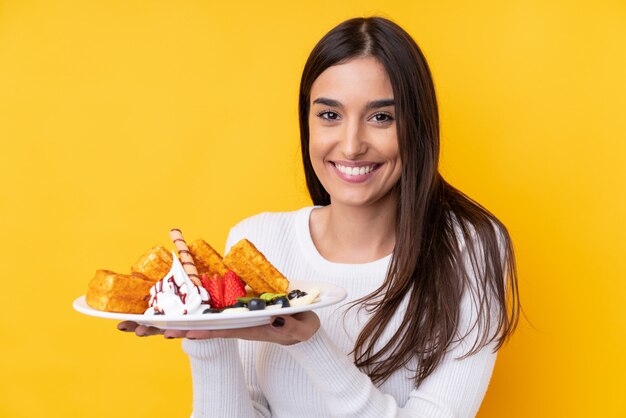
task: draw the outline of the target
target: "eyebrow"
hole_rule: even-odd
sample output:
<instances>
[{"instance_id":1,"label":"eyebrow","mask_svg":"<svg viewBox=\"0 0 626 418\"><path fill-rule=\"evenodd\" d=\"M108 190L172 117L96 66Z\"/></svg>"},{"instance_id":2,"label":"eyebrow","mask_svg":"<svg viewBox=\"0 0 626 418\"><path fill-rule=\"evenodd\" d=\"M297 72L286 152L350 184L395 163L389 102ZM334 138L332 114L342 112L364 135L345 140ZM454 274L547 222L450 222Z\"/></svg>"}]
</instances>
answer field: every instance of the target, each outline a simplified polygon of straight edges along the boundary
<instances>
[{"instance_id":1,"label":"eyebrow","mask_svg":"<svg viewBox=\"0 0 626 418\"><path fill-rule=\"evenodd\" d=\"M367 106L369 109L373 109L392 106L395 106L395 103L393 99L384 99L380 100L376 100L369 102Z\"/></svg>"},{"instance_id":2,"label":"eyebrow","mask_svg":"<svg viewBox=\"0 0 626 418\"><path fill-rule=\"evenodd\" d=\"M373 109L391 106L395 106L395 103L393 99L383 99L379 100L375 100L367 103L367 109ZM342 108L343 104L336 100L328 98L322 97L314 99L313 104L320 104L332 107Z\"/></svg>"}]
</instances>

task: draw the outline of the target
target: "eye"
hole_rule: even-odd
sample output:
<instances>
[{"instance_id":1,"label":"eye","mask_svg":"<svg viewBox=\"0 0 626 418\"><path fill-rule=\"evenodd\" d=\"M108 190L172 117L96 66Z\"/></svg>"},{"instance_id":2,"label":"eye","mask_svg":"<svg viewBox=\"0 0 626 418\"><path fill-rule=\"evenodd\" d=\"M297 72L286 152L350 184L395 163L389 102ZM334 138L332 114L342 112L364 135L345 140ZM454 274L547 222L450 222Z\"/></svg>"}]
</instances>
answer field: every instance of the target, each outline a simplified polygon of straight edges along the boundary
<instances>
[{"instance_id":1,"label":"eye","mask_svg":"<svg viewBox=\"0 0 626 418\"><path fill-rule=\"evenodd\" d=\"M390 122L394 120L394 118L388 113L383 112L379 112L379 113L374 114L371 119L372 120L376 122L381 123Z\"/></svg>"},{"instance_id":2,"label":"eye","mask_svg":"<svg viewBox=\"0 0 626 418\"><path fill-rule=\"evenodd\" d=\"M340 118L339 114L330 110L324 110L324 111L317 113L317 116L323 119L330 120L337 120Z\"/></svg>"}]
</instances>

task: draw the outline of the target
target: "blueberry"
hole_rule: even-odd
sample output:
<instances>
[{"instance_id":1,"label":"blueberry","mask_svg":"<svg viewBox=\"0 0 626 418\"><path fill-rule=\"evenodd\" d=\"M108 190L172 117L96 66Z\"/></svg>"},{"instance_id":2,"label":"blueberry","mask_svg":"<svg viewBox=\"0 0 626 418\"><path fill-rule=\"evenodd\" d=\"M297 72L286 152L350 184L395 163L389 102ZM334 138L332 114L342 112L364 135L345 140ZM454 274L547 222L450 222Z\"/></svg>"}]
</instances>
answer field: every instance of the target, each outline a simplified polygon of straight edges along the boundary
<instances>
[{"instance_id":1,"label":"blueberry","mask_svg":"<svg viewBox=\"0 0 626 418\"><path fill-rule=\"evenodd\" d=\"M277 297L273 299L272 300L272 305L279 305L283 308L289 307L290 305L289 301L286 297L282 296L281 297Z\"/></svg>"},{"instance_id":2,"label":"blueberry","mask_svg":"<svg viewBox=\"0 0 626 418\"><path fill-rule=\"evenodd\" d=\"M222 312L222 309L210 308L208 309L206 309L202 312L203 314L218 313Z\"/></svg>"},{"instance_id":3,"label":"blueberry","mask_svg":"<svg viewBox=\"0 0 626 418\"><path fill-rule=\"evenodd\" d=\"M266 303L263 299L257 298L252 298L248 303L248 308L250 311L261 310L265 309L266 305Z\"/></svg>"},{"instance_id":4,"label":"blueberry","mask_svg":"<svg viewBox=\"0 0 626 418\"><path fill-rule=\"evenodd\" d=\"M247 307L247 303L238 300L238 301L231 306L232 308Z\"/></svg>"},{"instance_id":5,"label":"blueberry","mask_svg":"<svg viewBox=\"0 0 626 418\"><path fill-rule=\"evenodd\" d=\"M289 292L288 297L289 300L300 297L300 295L301 291L298 289L296 289Z\"/></svg>"}]
</instances>

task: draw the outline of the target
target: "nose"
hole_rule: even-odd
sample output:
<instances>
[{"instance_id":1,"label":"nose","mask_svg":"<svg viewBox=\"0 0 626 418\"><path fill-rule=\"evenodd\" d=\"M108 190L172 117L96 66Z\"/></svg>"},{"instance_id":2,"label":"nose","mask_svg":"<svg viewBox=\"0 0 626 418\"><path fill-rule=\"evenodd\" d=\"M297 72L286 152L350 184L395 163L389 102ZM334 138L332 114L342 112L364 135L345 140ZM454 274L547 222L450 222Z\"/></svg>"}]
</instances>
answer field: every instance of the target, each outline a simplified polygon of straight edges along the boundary
<instances>
[{"instance_id":1,"label":"nose","mask_svg":"<svg viewBox=\"0 0 626 418\"><path fill-rule=\"evenodd\" d=\"M342 152L345 158L351 160L355 159L364 154L367 150L367 142L364 137L365 130L361 125L359 121L355 120L350 123L345 124L345 129L341 146L342 148Z\"/></svg>"}]
</instances>

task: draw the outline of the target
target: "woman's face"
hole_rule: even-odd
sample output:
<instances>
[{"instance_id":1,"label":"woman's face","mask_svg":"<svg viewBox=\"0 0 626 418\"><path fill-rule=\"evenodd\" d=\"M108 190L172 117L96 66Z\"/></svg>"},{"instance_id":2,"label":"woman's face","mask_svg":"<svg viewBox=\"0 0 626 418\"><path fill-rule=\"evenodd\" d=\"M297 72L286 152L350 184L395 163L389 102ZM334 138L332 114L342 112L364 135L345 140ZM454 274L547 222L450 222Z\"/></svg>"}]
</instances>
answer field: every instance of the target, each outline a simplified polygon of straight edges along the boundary
<instances>
[{"instance_id":1,"label":"woman's face","mask_svg":"<svg viewBox=\"0 0 626 418\"><path fill-rule=\"evenodd\" d=\"M331 198L331 202L354 206L368 206L390 197L392 188L399 181L401 169L396 128L393 90L387 74L381 63L373 57L354 58L343 64L332 66L322 72L312 85L309 118L310 140L309 148L312 165L317 176Z\"/></svg>"}]
</instances>

